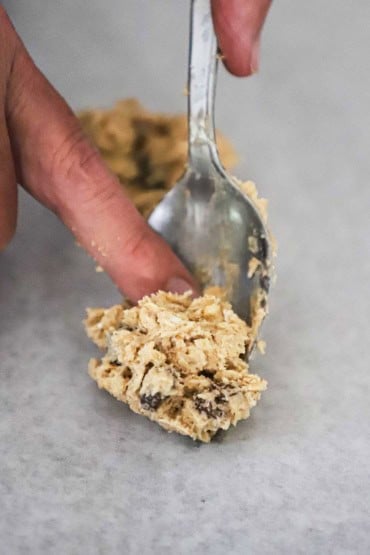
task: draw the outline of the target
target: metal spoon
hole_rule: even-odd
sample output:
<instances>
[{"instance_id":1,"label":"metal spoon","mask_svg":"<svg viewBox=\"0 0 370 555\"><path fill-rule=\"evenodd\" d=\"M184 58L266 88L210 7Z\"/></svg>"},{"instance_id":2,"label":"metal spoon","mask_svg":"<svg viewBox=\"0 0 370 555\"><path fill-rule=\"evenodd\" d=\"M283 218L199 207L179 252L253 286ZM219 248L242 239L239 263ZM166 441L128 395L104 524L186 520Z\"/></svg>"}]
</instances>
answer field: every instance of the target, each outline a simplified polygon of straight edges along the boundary
<instances>
[{"instance_id":1,"label":"metal spoon","mask_svg":"<svg viewBox=\"0 0 370 555\"><path fill-rule=\"evenodd\" d=\"M213 27L209 0L192 0L189 55L188 88L189 157L187 170L182 178L154 210L149 220L150 225L168 242L179 257L198 279L203 290L210 286L220 286L225 292L235 311L250 324L252 319L256 296L263 307L267 299L261 300L261 290L266 295L268 290L270 261L270 248L267 231L258 212L249 198L241 192L235 179L227 175L220 162L215 141L214 116L214 105L217 64L217 43ZM252 277L248 277L251 258L258 258L257 270Z\"/></svg>"}]
</instances>

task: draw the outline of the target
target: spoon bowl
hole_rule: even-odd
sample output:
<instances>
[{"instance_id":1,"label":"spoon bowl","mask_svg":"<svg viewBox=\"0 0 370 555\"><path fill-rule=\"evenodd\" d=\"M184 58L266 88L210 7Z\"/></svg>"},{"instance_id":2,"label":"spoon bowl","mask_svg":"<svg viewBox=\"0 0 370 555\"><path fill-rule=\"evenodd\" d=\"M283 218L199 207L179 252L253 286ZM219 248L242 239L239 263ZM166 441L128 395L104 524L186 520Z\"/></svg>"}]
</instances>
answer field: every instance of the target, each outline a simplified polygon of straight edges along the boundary
<instances>
[{"instance_id":1,"label":"spoon bowl","mask_svg":"<svg viewBox=\"0 0 370 555\"><path fill-rule=\"evenodd\" d=\"M215 142L213 111L217 65L217 44L213 28L209 0L192 0L188 87L189 151L188 169L180 180L155 209L149 219L150 225L170 244L174 251L198 280L203 291L218 287L231 303L236 313L250 324L253 317L253 309L257 296L265 305L269 281L270 249L268 232L257 209L247 195L242 192L236 179L227 175L220 162Z\"/></svg>"}]
</instances>

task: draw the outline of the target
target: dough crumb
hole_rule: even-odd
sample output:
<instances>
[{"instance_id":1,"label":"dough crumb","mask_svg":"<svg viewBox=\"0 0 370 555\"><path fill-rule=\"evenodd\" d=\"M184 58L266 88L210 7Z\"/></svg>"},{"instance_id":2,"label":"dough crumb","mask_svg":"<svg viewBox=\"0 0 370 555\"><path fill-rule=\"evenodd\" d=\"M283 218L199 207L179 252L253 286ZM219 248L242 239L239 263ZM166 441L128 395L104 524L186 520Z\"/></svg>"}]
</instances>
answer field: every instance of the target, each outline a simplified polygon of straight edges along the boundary
<instances>
[{"instance_id":1,"label":"dough crumb","mask_svg":"<svg viewBox=\"0 0 370 555\"><path fill-rule=\"evenodd\" d=\"M106 309L99 308L88 309L85 323L87 334L105 353L101 359L92 359L89 364L89 373L99 386L127 404L135 412L151 419L170 432L174 431L208 443L218 430L224 430L249 416L251 408L255 406L267 384L265 380L249 372L246 358L250 345L255 339L253 330L233 312L230 304L215 296L207 295L194 299L188 294L181 295L159 292L140 300L137 306L119 305Z\"/></svg>"},{"instance_id":2,"label":"dough crumb","mask_svg":"<svg viewBox=\"0 0 370 555\"><path fill-rule=\"evenodd\" d=\"M266 352L266 342L263 340L258 340L256 344L257 349L261 354L265 354Z\"/></svg>"}]
</instances>

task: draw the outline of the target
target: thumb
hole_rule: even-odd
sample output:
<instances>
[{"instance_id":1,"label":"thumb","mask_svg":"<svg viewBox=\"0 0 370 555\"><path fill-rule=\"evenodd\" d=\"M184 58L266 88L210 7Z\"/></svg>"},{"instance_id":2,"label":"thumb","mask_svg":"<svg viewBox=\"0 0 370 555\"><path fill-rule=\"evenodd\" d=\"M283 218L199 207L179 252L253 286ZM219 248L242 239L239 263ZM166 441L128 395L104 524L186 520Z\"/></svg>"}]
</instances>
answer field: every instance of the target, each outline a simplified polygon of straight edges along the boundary
<instances>
[{"instance_id":1,"label":"thumb","mask_svg":"<svg viewBox=\"0 0 370 555\"><path fill-rule=\"evenodd\" d=\"M259 40L264 21L272 0L212 0L212 12L215 29L226 67L233 74L237 76L247 76L257 71L259 62Z\"/></svg>"},{"instance_id":2,"label":"thumb","mask_svg":"<svg viewBox=\"0 0 370 555\"><path fill-rule=\"evenodd\" d=\"M9 88L8 119L13 150L15 157L19 181L36 198L57 213L74 234L81 245L85 247L108 273L116 284L131 300L136 301L144 295L161 289L181 292L196 288L194 280L169 247L147 224L128 198L116 177L108 170L97 151L86 139L75 116L64 101L35 66L22 45L18 50L13 66L13 70Z\"/></svg>"}]
</instances>

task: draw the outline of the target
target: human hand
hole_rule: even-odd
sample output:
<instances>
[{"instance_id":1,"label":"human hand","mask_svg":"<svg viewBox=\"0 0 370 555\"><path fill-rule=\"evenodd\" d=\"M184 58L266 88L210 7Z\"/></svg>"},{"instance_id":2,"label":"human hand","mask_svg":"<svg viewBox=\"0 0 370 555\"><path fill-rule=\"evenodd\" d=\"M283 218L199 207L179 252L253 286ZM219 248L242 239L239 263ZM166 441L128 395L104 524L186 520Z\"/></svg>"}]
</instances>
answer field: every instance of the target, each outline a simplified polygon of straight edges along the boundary
<instances>
[{"instance_id":1,"label":"human hand","mask_svg":"<svg viewBox=\"0 0 370 555\"><path fill-rule=\"evenodd\" d=\"M39 201L56 213L71 230L79 242L107 272L124 294L134 301L159 289L181 292L191 289L196 292L197 286L193 278L162 239L150 229L126 195L116 177L108 170L97 151L84 136L77 119L65 102L36 67L13 27L4 9L0 6L0 108L3 116L0 121L0 249L4 248L15 232L17 212L17 182ZM226 57L225 64L234 75L249 75L256 66L259 34L270 0L212 0L213 17L220 46Z\"/></svg>"},{"instance_id":2,"label":"human hand","mask_svg":"<svg viewBox=\"0 0 370 555\"><path fill-rule=\"evenodd\" d=\"M97 261L106 271L117 285L132 301L136 301L146 294L162 289L181 293L190 289L196 290L195 281L163 240L153 232L128 198L116 177L107 169L98 152L83 135L78 121L65 102L36 67L13 27L4 9L0 5L0 109L2 113L0 126L0 249L5 247L15 231L17 208L17 182L23 186L31 195L57 214L73 233L79 242Z\"/></svg>"}]
</instances>

